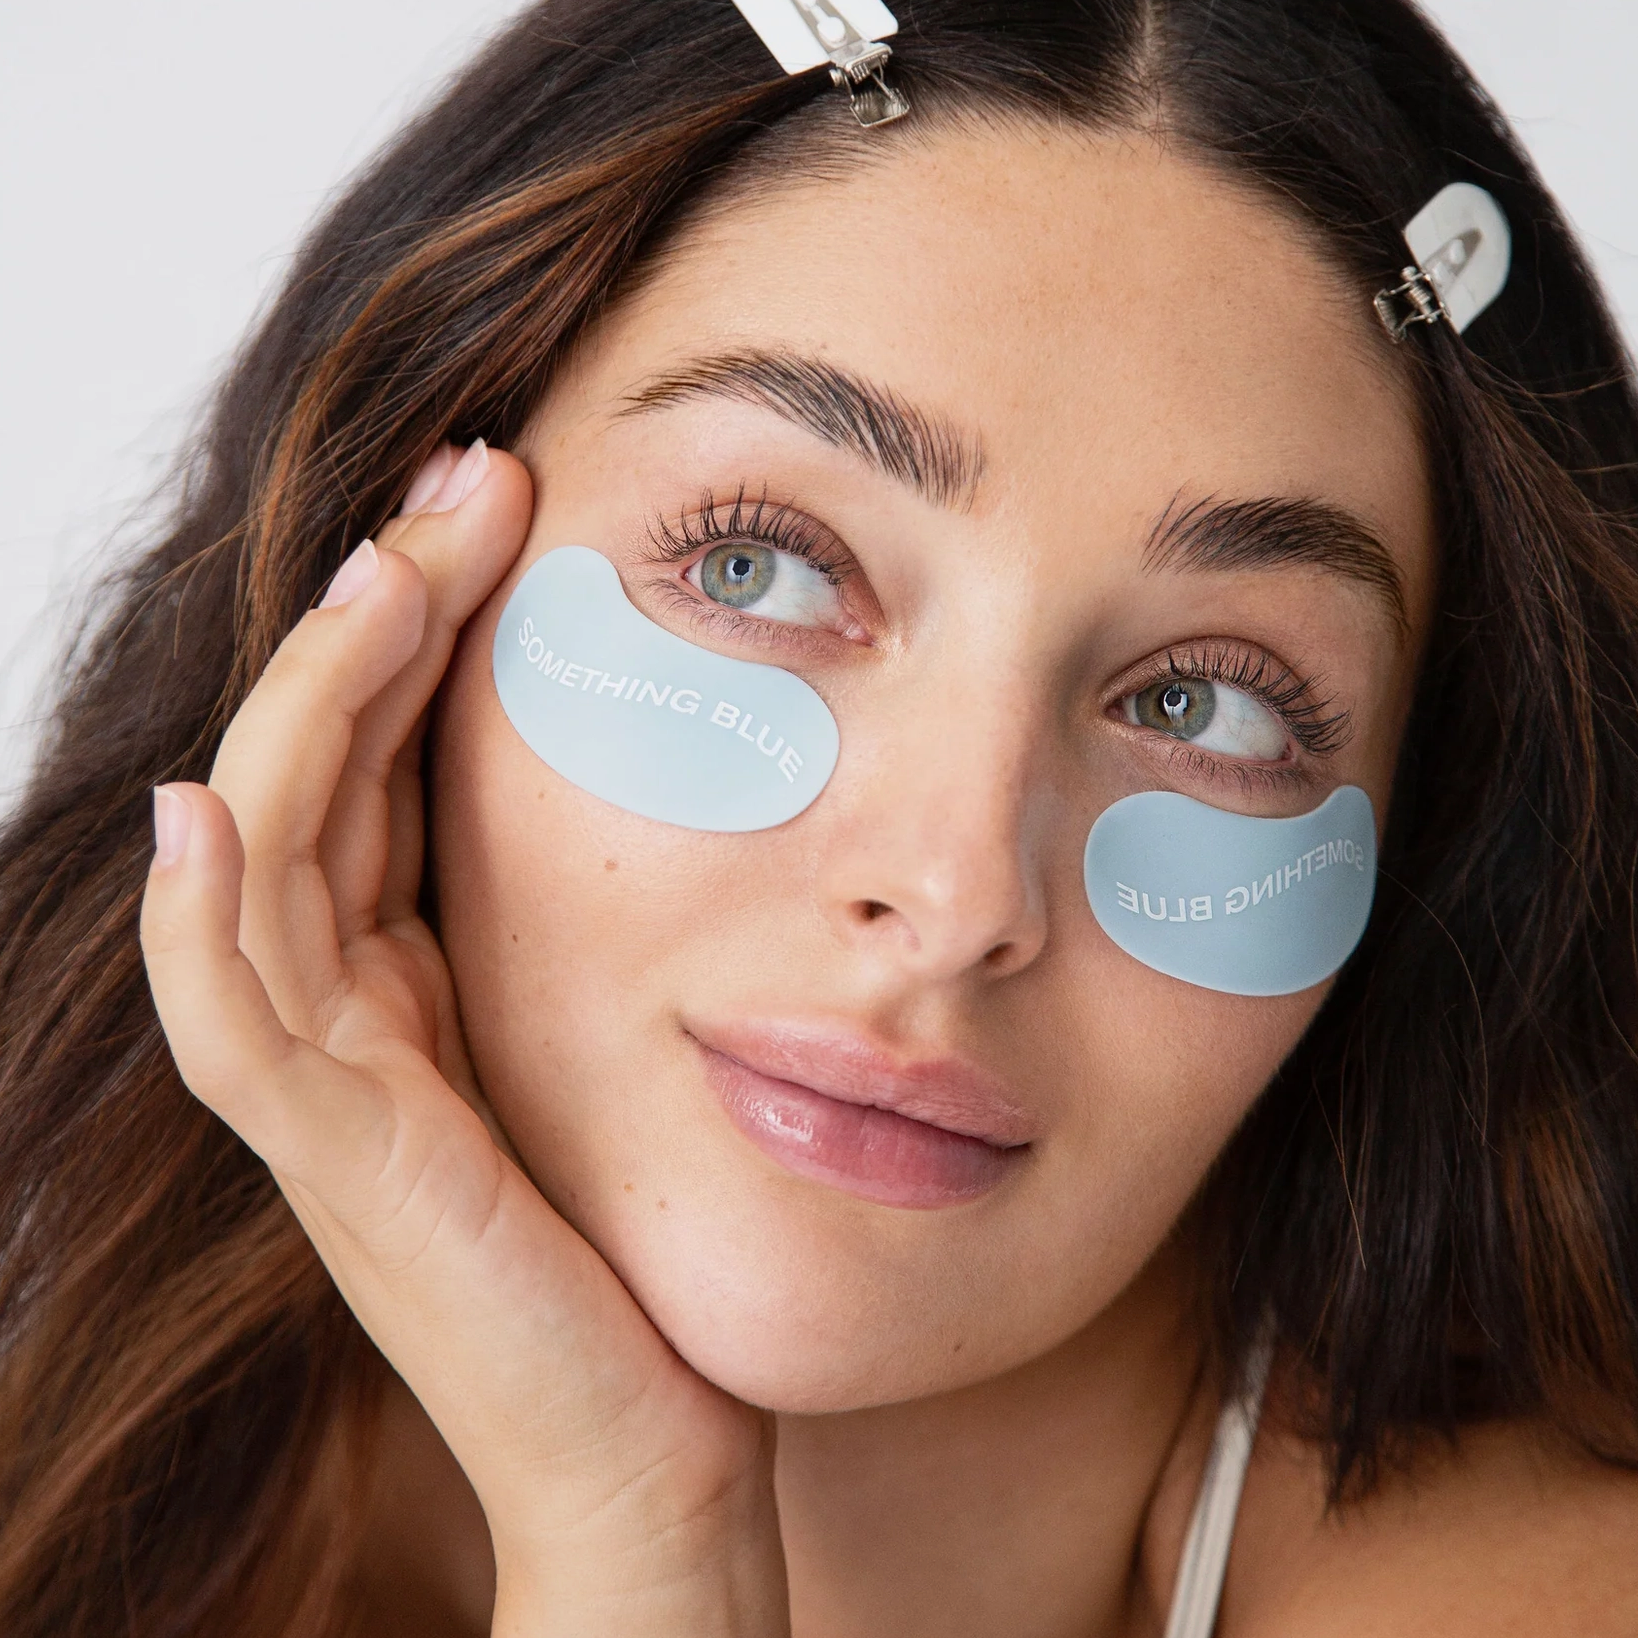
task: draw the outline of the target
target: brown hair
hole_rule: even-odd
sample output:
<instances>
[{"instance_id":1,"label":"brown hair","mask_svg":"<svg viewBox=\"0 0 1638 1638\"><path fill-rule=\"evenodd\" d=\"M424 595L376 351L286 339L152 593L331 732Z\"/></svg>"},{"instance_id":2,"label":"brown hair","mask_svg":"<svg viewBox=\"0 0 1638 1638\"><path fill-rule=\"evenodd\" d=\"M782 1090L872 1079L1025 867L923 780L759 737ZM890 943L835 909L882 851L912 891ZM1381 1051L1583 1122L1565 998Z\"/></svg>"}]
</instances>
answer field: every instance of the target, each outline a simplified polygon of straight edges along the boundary
<instances>
[{"instance_id":1,"label":"brown hair","mask_svg":"<svg viewBox=\"0 0 1638 1638\"><path fill-rule=\"evenodd\" d=\"M440 438L516 441L561 355L689 207L777 152L836 150L849 116L820 74L785 80L727 0L565 0L527 12L377 161L320 225L217 398L164 534L111 586L106 616L81 634L50 738L0 846L0 1620L11 1636L338 1632L379 1364L259 1163L180 1086L152 1011L135 940L155 782L206 777L224 723L350 545L379 526ZM1496 194L1516 229L1513 281L1465 340L1430 330L1402 354L1418 385L1444 516L1443 598L1404 755L1373 927L1308 1037L1223 1156L1205 1190L1221 1344L1234 1359L1267 1314L1315 1370L1336 1477L1364 1476L1396 1436L1496 1412L1543 1413L1606 1455L1631 1455L1638 1404L1638 1154L1634 873L1638 866L1638 416L1621 347L1567 229L1501 121L1436 35L1400 0L901 0L897 69L924 123L943 114L1164 128L1188 150L1253 182L1307 222L1367 302L1405 260L1397 229L1445 181L1475 178Z\"/></svg>"}]
</instances>

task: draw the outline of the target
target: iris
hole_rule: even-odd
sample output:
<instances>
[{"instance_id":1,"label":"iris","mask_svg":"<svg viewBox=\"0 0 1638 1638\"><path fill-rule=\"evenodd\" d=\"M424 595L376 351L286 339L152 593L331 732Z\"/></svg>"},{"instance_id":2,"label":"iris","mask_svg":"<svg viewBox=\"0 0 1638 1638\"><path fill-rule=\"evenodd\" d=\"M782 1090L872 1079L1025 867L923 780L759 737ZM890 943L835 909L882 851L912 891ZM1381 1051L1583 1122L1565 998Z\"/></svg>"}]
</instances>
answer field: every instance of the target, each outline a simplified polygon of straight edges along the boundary
<instances>
[{"instance_id":1,"label":"iris","mask_svg":"<svg viewBox=\"0 0 1638 1638\"><path fill-rule=\"evenodd\" d=\"M747 543L732 543L719 546L707 553L700 566L700 585L705 594L715 602L737 609L751 608L771 591L778 573L778 555L770 548Z\"/></svg>"},{"instance_id":2,"label":"iris","mask_svg":"<svg viewBox=\"0 0 1638 1638\"><path fill-rule=\"evenodd\" d=\"M1134 701L1136 721L1141 725L1184 739L1195 739L1209 728L1217 713L1216 689L1213 684L1202 679L1170 679L1154 684L1138 693Z\"/></svg>"}]
</instances>

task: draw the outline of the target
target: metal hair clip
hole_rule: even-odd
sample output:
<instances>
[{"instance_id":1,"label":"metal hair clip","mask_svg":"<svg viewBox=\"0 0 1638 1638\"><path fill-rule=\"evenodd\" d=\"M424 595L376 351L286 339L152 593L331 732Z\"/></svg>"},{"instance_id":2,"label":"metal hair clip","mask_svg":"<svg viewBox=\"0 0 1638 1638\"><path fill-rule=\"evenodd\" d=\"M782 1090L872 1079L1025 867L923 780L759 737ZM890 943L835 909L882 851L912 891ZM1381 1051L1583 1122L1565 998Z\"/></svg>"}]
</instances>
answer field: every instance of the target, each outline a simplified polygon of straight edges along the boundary
<instances>
[{"instance_id":1,"label":"metal hair clip","mask_svg":"<svg viewBox=\"0 0 1638 1638\"><path fill-rule=\"evenodd\" d=\"M1411 325L1448 322L1459 335L1503 292L1510 271L1511 235L1505 215L1491 194L1470 183L1453 183L1441 191L1408 225L1403 233L1416 261L1401 272L1402 284L1379 292L1373 300L1380 319L1395 343L1402 341Z\"/></svg>"},{"instance_id":2,"label":"metal hair clip","mask_svg":"<svg viewBox=\"0 0 1638 1638\"><path fill-rule=\"evenodd\" d=\"M1447 317L1436 288L1427 274L1416 266L1403 268L1400 276L1404 282L1397 286L1379 291L1374 298L1374 306L1381 321L1395 343L1403 342L1411 324L1439 322ZM1401 311L1400 303L1404 304L1408 311Z\"/></svg>"},{"instance_id":3,"label":"metal hair clip","mask_svg":"<svg viewBox=\"0 0 1638 1638\"><path fill-rule=\"evenodd\" d=\"M849 92L852 109L861 126L874 127L895 121L910 112L909 99L886 77L892 49L883 41L897 31L897 19L880 0L733 0L736 6L788 74L797 74L828 64L833 83Z\"/></svg>"}]
</instances>

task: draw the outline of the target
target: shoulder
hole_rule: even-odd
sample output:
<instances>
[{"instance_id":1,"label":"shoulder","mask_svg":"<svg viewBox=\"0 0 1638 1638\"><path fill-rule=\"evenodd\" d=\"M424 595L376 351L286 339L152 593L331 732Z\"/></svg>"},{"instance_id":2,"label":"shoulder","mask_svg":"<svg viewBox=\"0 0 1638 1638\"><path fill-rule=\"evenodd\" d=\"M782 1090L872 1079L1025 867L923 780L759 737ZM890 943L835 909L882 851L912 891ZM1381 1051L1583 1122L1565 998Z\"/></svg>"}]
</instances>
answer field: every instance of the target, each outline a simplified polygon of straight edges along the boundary
<instances>
[{"instance_id":1,"label":"shoulder","mask_svg":"<svg viewBox=\"0 0 1638 1638\"><path fill-rule=\"evenodd\" d=\"M1533 1424L1512 1422L1469 1428L1455 1446L1432 1445L1364 1500L1329 1510L1321 1455L1311 1444L1270 1427L1260 1435L1247 1478L1218 1628L1219 1638L1493 1638L1516 1633L1538 1638L1629 1638L1638 1631L1638 1475L1583 1455Z\"/></svg>"}]
</instances>

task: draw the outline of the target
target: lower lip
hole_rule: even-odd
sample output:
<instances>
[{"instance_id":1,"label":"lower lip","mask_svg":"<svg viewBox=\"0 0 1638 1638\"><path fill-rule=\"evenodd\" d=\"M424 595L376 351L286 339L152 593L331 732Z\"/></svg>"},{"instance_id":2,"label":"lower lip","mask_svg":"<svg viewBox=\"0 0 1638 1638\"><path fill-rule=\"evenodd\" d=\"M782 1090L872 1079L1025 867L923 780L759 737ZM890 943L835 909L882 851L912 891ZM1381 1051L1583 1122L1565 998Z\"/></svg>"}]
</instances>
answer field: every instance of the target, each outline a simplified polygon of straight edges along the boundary
<instances>
[{"instance_id":1,"label":"lower lip","mask_svg":"<svg viewBox=\"0 0 1638 1638\"><path fill-rule=\"evenodd\" d=\"M876 1107L843 1102L791 1082L769 1077L707 1047L708 1073L734 1124L763 1153L793 1173L818 1180L873 1202L909 1209L934 1209L968 1202L988 1192L1003 1180L1023 1149L1005 1149Z\"/></svg>"}]
</instances>

